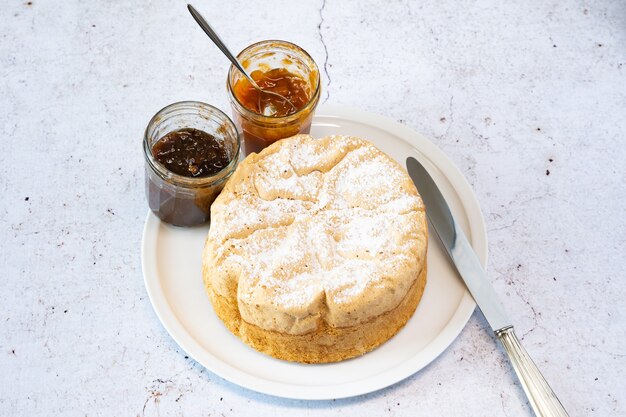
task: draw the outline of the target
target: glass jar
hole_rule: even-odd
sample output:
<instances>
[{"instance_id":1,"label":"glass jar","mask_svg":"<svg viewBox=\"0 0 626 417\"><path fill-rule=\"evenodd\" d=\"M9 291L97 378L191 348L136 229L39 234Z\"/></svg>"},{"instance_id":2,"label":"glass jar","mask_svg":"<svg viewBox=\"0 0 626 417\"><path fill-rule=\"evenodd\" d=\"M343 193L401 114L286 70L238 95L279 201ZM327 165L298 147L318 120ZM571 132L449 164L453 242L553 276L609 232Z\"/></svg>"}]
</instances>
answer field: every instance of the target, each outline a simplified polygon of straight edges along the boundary
<instances>
[{"instance_id":1,"label":"glass jar","mask_svg":"<svg viewBox=\"0 0 626 417\"><path fill-rule=\"evenodd\" d=\"M172 104L159 111L150 121L146 129L143 142L143 148L145 160L145 177L146 193L150 209L163 221L178 226L192 226L206 223L210 218L210 206L222 189L226 181L232 174L237 166L240 150L240 138L236 128L231 119L220 110L208 104L191 101L185 101ZM155 143L169 133L184 128L194 128L208 133L223 144L230 162L222 169L213 175L193 178L173 173L154 157L152 150Z\"/></svg>"},{"instance_id":2,"label":"glass jar","mask_svg":"<svg viewBox=\"0 0 626 417\"><path fill-rule=\"evenodd\" d=\"M239 53L238 58L244 68L250 73L256 70L268 71L275 68L283 68L306 81L309 92L309 99L305 106L300 109L295 113L282 117L265 116L250 110L244 106L234 92L236 83L244 77L235 67L231 65L227 80L227 89L233 112L233 117L243 136L246 155L259 151L280 139L286 138L301 133L309 133L314 112L319 100L321 91L319 70L316 64L306 51L294 44L285 41L273 40L267 40L249 46Z\"/></svg>"}]
</instances>

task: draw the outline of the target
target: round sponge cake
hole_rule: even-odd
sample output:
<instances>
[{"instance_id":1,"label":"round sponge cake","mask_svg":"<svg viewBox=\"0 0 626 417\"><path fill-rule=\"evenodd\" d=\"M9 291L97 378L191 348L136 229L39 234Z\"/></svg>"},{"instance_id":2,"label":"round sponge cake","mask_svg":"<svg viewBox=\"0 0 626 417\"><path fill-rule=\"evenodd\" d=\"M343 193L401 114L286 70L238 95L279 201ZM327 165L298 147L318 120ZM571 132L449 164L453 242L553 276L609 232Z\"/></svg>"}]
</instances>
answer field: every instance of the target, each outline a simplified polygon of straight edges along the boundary
<instances>
[{"instance_id":1,"label":"round sponge cake","mask_svg":"<svg viewBox=\"0 0 626 417\"><path fill-rule=\"evenodd\" d=\"M426 281L427 226L423 203L406 171L396 162L365 140L348 136L331 136L315 139L307 135L299 135L277 142L257 154L251 154L241 163L211 208L211 224L203 255L203 274L206 290L217 314L229 330L255 349L280 359L309 363L335 362L363 354L385 342L400 330L412 315L422 295Z\"/></svg>"}]
</instances>

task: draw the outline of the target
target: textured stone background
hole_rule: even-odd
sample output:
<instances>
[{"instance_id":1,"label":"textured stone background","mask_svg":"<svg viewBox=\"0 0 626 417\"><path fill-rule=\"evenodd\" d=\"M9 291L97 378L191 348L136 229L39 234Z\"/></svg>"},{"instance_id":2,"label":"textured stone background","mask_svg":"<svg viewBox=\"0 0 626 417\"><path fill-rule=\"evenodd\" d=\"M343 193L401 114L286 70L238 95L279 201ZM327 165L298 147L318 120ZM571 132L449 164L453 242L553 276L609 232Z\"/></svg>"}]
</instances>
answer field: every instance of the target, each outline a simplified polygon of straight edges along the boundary
<instances>
[{"instance_id":1,"label":"textured stone background","mask_svg":"<svg viewBox=\"0 0 626 417\"><path fill-rule=\"evenodd\" d=\"M188 359L164 330L153 311L143 286L139 251L146 206L143 191L142 133L149 118L166 103L195 98L227 108L224 86L227 62L196 26L181 1L121 2L37 1L6 1L0 9L0 250L2 298L0 305L0 416L183 416L275 415L449 416L532 415L520 388L480 313L475 313L463 333L440 358L419 373L388 389L352 399L322 402L290 401L257 394L230 384ZM624 262L626 231L626 3L622 1L531 1L508 4L499 1L341 2L195 2L235 51L263 38L288 39L306 48L324 69L325 102L347 104L389 116L430 137L459 166L474 187L486 219L490 242L489 275L515 321L525 344L572 415L626 416L626 327Z\"/></svg>"}]
</instances>

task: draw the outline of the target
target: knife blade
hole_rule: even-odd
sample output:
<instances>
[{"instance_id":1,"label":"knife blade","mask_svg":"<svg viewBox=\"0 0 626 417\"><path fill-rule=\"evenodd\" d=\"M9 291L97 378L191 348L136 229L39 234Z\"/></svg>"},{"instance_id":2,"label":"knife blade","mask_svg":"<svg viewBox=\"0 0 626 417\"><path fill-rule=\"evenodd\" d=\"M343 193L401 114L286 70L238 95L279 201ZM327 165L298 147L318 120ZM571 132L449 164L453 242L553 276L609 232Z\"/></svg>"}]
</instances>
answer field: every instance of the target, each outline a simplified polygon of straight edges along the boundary
<instances>
[{"instance_id":1,"label":"knife blade","mask_svg":"<svg viewBox=\"0 0 626 417\"><path fill-rule=\"evenodd\" d=\"M427 216L460 275L493 330L496 331L512 325L487 277L485 272L477 256L463 231L452 215L447 203L433 179L426 170L416 159L409 157L406 162L408 172L419 192L427 209Z\"/></svg>"},{"instance_id":2,"label":"knife blade","mask_svg":"<svg viewBox=\"0 0 626 417\"><path fill-rule=\"evenodd\" d=\"M525 391L535 415L540 416L569 416L557 397L516 336L513 327L478 258L461 227L454 218L446 201L435 182L425 168L414 158L408 157L406 161L407 170L426 206L426 214L435 231L456 268L499 341L501 342Z\"/></svg>"}]
</instances>

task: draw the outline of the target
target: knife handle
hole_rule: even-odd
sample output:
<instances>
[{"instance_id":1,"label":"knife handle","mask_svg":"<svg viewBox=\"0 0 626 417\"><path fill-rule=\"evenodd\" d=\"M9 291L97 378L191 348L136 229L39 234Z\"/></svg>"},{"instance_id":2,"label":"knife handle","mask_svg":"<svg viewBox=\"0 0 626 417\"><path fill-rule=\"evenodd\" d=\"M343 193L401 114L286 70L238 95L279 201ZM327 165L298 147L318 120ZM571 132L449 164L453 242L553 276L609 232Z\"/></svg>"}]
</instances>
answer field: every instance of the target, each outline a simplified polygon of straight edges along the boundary
<instances>
[{"instance_id":1,"label":"knife handle","mask_svg":"<svg viewBox=\"0 0 626 417\"><path fill-rule=\"evenodd\" d=\"M563 406L543 376L519 341L512 326L509 326L495 331L496 336L502 344L529 400L531 406L536 416L541 417L569 417Z\"/></svg>"}]
</instances>

